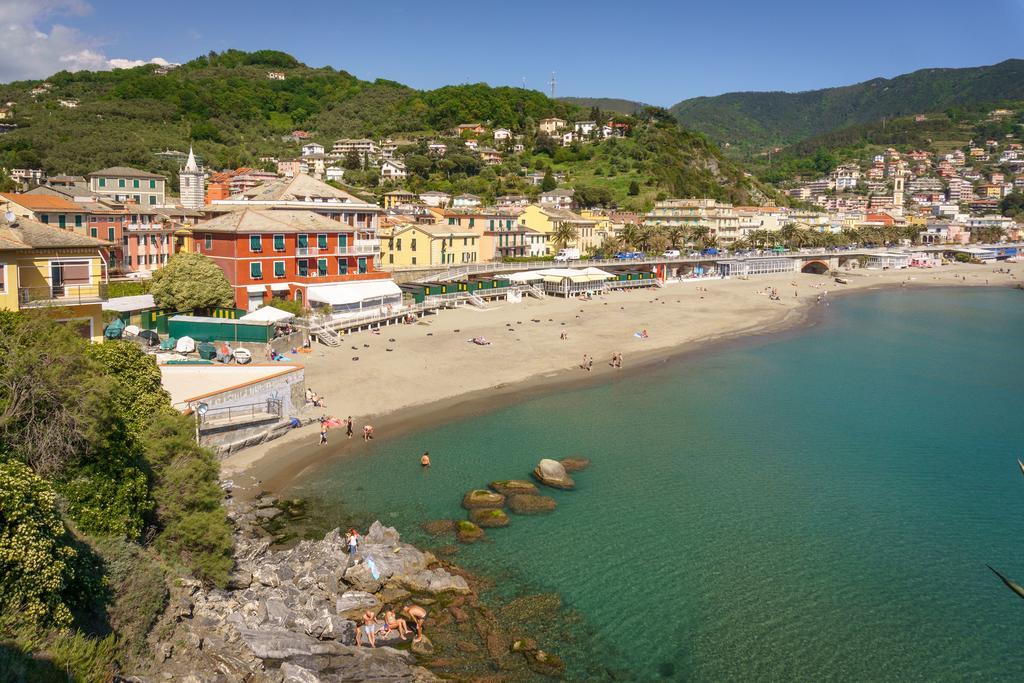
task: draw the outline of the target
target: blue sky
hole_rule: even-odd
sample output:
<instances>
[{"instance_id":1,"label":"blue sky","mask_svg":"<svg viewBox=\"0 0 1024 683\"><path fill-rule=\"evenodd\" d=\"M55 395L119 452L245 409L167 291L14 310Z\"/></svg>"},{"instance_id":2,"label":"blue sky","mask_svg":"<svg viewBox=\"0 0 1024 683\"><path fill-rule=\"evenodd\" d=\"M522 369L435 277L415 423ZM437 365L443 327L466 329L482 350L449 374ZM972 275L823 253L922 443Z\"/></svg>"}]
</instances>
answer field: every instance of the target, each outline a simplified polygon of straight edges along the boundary
<instances>
[{"instance_id":1,"label":"blue sky","mask_svg":"<svg viewBox=\"0 0 1024 683\"><path fill-rule=\"evenodd\" d=\"M1024 57L1024 0L998 0L975 7L958 0L825 2L695 2L519 1L513 2L358 2L331 0L222 2L217 0L165 2L130 0L0 0L0 81L44 76L62 68L107 68L156 58L180 63L211 50L272 48L289 52L312 66L330 65L366 79L385 77L424 89L466 81L527 86L545 90L552 71L556 73L559 95L622 97L666 106L684 98L740 90L801 90L847 84L879 76L893 76L920 68L987 65L1012 57Z\"/></svg>"}]
</instances>

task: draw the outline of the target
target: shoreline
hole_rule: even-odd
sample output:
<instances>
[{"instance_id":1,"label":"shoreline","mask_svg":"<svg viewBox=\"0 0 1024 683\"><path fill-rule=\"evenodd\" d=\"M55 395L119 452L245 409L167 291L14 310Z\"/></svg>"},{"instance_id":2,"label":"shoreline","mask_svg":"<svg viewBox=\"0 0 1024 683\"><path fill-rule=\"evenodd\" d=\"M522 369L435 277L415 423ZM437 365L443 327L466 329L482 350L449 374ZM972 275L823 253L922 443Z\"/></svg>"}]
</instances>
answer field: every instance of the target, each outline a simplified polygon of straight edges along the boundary
<instances>
[{"instance_id":1,"label":"shoreline","mask_svg":"<svg viewBox=\"0 0 1024 683\"><path fill-rule=\"evenodd\" d=\"M610 369L600 355L593 372L584 373L575 365L563 365L553 357L546 367L532 367L538 371L486 386L473 386L447 396L442 390L410 391L411 401L387 410L367 411L365 415L351 411L357 425L373 423L379 438L387 439L467 418L539 396L598 385L653 371L666 363L699 358L727 349L755 345L802 333L825 321L830 307L816 304L816 295L827 287L827 298L895 288L926 289L949 287L1015 287L1021 281L1003 276L995 283L988 265L952 265L929 271L863 271L849 275L850 285L835 285L831 277L789 273L746 280L714 280L671 284L662 289L610 294L590 302L544 299L548 315L568 315L575 306L593 307L600 304L640 305L649 315L671 299L692 301L701 287L709 298L728 287L735 293L775 286L782 294L781 306L762 308L746 319L725 307L688 313L709 313L708 317L726 323L703 334L689 335L628 353L624 369ZM237 497L245 499L264 493L282 494L333 460L357 454L360 445L359 426L353 439L345 439L341 430L332 431L333 443L327 449L317 445L315 429L298 429L276 441L232 455L222 462L222 479L232 479ZM460 333L466 310L444 311L429 322L442 322L440 332ZM345 367L342 349L339 353L320 353L322 363L310 363L316 375L319 365ZM786 299L793 281L814 288L803 298ZM344 418L348 413L330 412L342 396L324 390L328 413ZM539 306L518 308L512 310L521 320L529 320ZM345 342L377 341L380 337L365 333L347 337ZM1009 264L1017 279L1024 275L1024 264ZM504 341L493 323L489 329L495 342ZM477 384L487 384L486 377L476 376ZM384 328L381 336L392 334L395 328ZM524 337L539 328L528 327ZM315 382L307 373L307 386ZM683 323L671 317L669 324Z\"/></svg>"}]
</instances>

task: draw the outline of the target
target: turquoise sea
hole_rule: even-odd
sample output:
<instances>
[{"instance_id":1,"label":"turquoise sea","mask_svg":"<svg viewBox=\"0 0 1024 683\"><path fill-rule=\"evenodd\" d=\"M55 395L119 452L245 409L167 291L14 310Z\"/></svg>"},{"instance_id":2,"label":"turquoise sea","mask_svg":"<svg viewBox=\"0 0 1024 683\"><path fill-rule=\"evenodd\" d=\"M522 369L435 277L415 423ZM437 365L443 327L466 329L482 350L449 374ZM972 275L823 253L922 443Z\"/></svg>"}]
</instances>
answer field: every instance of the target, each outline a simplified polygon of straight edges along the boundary
<instances>
[{"instance_id":1,"label":"turquoise sea","mask_svg":"<svg viewBox=\"0 0 1024 683\"><path fill-rule=\"evenodd\" d=\"M418 529L423 520L460 517L463 492L496 479L525 478L539 458L581 455L593 460L592 468L576 475L578 490L554 493L560 508L547 517L514 517L510 528L488 531L491 542L459 550L458 563L500 577L509 590L556 591L586 622L560 651L577 679L614 676L634 680L1023 680L1024 676L1024 604L987 571L988 562L1024 583L1024 482L1015 459L1024 456L1024 292L1009 290L880 291L835 300L820 323L800 333L678 359L597 386L538 397L401 438L379 440L355 456L340 459L298 485L296 493L311 497L326 524L346 510L370 511L417 544L433 542ZM422 472L417 457L429 449L435 466Z\"/></svg>"}]
</instances>

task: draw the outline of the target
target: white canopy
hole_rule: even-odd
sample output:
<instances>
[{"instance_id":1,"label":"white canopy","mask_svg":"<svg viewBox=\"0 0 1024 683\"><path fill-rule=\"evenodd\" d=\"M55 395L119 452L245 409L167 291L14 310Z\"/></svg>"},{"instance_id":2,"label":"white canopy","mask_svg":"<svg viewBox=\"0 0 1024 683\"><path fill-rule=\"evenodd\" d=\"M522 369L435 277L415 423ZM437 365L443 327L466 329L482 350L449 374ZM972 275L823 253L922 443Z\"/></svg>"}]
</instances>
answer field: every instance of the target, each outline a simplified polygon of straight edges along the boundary
<instances>
[{"instance_id":1,"label":"white canopy","mask_svg":"<svg viewBox=\"0 0 1024 683\"><path fill-rule=\"evenodd\" d=\"M509 275L508 278L511 282L530 282L543 280L543 276L540 271L523 271Z\"/></svg>"},{"instance_id":2,"label":"white canopy","mask_svg":"<svg viewBox=\"0 0 1024 683\"><path fill-rule=\"evenodd\" d=\"M271 283L270 286L271 291L278 292L288 292L290 289L288 283Z\"/></svg>"},{"instance_id":3,"label":"white canopy","mask_svg":"<svg viewBox=\"0 0 1024 683\"><path fill-rule=\"evenodd\" d=\"M154 298L152 294L137 295L111 298L102 303L102 310L106 311L127 312L133 312L146 310L156 308Z\"/></svg>"},{"instance_id":4,"label":"white canopy","mask_svg":"<svg viewBox=\"0 0 1024 683\"><path fill-rule=\"evenodd\" d=\"M356 304L366 300L385 299L396 297L401 297L401 289L391 280L373 280L361 282L341 283L322 285L315 285L307 287L307 299L328 304L332 306L340 306Z\"/></svg>"},{"instance_id":5,"label":"white canopy","mask_svg":"<svg viewBox=\"0 0 1024 683\"><path fill-rule=\"evenodd\" d=\"M262 285L248 285L245 290L249 293L265 293L265 287Z\"/></svg>"},{"instance_id":6,"label":"white canopy","mask_svg":"<svg viewBox=\"0 0 1024 683\"><path fill-rule=\"evenodd\" d=\"M240 317L239 320L250 322L281 322L295 317L294 314L282 310L272 306L264 306L254 311L246 314Z\"/></svg>"}]
</instances>

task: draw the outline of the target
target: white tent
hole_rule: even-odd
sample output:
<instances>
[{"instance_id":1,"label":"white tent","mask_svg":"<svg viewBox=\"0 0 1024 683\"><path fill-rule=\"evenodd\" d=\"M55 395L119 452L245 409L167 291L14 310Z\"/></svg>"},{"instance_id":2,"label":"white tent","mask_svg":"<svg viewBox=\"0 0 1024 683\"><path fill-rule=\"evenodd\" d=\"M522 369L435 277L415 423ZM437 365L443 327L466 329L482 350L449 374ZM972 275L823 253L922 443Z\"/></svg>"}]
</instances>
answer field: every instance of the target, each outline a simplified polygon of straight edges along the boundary
<instances>
[{"instance_id":1,"label":"white tent","mask_svg":"<svg viewBox=\"0 0 1024 683\"><path fill-rule=\"evenodd\" d=\"M367 281L307 286L307 301L330 305L334 313L346 313L389 305L400 305L402 300L402 290L391 280L371 280Z\"/></svg>"},{"instance_id":2,"label":"white tent","mask_svg":"<svg viewBox=\"0 0 1024 683\"><path fill-rule=\"evenodd\" d=\"M250 322L282 322L294 318L294 314L282 310L272 306L264 306L254 311L246 314L240 317L239 320Z\"/></svg>"},{"instance_id":3,"label":"white tent","mask_svg":"<svg viewBox=\"0 0 1024 683\"><path fill-rule=\"evenodd\" d=\"M509 281L518 283L533 282L542 280L543 276L540 271L523 271L514 273L508 276Z\"/></svg>"}]
</instances>

